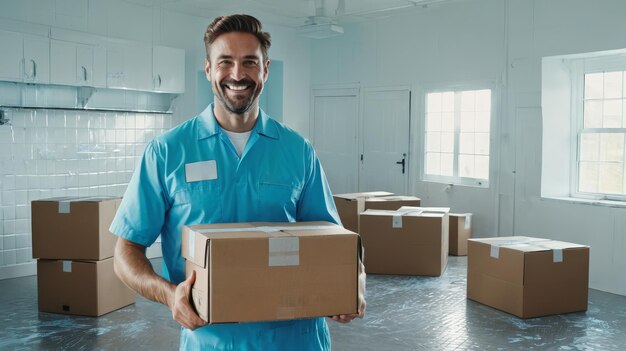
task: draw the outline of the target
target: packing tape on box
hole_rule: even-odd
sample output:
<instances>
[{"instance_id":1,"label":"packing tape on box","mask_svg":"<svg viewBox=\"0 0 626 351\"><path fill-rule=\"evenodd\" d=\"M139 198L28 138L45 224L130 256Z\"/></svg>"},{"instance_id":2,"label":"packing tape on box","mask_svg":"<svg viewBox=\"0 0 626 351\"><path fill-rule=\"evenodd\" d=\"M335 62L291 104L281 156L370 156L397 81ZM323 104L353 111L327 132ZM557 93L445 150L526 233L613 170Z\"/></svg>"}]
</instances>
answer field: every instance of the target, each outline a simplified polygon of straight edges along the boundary
<instances>
[{"instance_id":1,"label":"packing tape on box","mask_svg":"<svg viewBox=\"0 0 626 351\"><path fill-rule=\"evenodd\" d=\"M69 261L66 260L62 261L62 271L65 272L71 273L72 271L72 261Z\"/></svg>"},{"instance_id":2,"label":"packing tape on box","mask_svg":"<svg viewBox=\"0 0 626 351\"><path fill-rule=\"evenodd\" d=\"M299 265L299 238L294 236L288 236L284 237L269 237L269 266L286 266ZM194 230L190 230L188 239L189 253L190 258L194 258L195 248L195 232L202 233L242 232L257 231L261 231L267 233L272 233L285 231L306 230L321 230L339 227L337 224L330 225L296 226L265 226L241 228L205 228Z\"/></svg>"},{"instance_id":3,"label":"packing tape on box","mask_svg":"<svg viewBox=\"0 0 626 351\"><path fill-rule=\"evenodd\" d=\"M495 244L490 245L490 256L497 259L499 258L499 251L500 247L515 246L534 246L547 249L552 251L553 259L551 260L555 263L563 262L563 249L557 248L551 248L547 246L539 244L542 242L548 242L551 240L545 239L535 239L537 240L521 241L516 241L504 242L500 244L494 245Z\"/></svg>"},{"instance_id":4,"label":"packing tape on box","mask_svg":"<svg viewBox=\"0 0 626 351\"><path fill-rule=\"evenodd\" d=\"M394 214L392 216L392 228L402 228L403 225L402 220L402 216L411 213L419 214L425 211L422 209L414 209L402 208L397 210L396 210Z\"/></svg>"},{"instance_id":5,"label":"packing tape on box","mask_svg":"<svg viewBox=\"0 0 626 351\"><path fill-rule=\"evenodd\" d=\"M269 239L269 266L295 266L299 265L299 237L273 237Z\"/></svg>"},{"instance_id":6,"label":"packing tape on box","mask_svg":"<svg viewBox=\"0 0 626 351\"><path fill-rule=\"evenodd\" d=\"M94 196L88 196L84 197L68 197L60 198L58 201L58 213L65 214L69 214L70 212L70 203L72 202L92 200L101 200L109 198L113 198L114 197Z\"/></svg>"},{"instance_id":7,"label":"packing tape on box","mask_svg":"<svg viewBox=\"0 0 626 351\"><path fill-rule=\"evenodd\" d=\"M471 224L472 214L470 213L466 214L465 213L465 218L464 229L467 230L471 228Z\"/></svg>"},{"instance_id":8,"label":"packing tape on box","mask_svg":"<svg viewBox=\"0 0 626 351\"><path fill-rule=\"evenodd\" d=\"M189 253L190 258L194 258L195 252L195 232L191 230L189 231L188 240Z\"/></svg>"}]
</instances>

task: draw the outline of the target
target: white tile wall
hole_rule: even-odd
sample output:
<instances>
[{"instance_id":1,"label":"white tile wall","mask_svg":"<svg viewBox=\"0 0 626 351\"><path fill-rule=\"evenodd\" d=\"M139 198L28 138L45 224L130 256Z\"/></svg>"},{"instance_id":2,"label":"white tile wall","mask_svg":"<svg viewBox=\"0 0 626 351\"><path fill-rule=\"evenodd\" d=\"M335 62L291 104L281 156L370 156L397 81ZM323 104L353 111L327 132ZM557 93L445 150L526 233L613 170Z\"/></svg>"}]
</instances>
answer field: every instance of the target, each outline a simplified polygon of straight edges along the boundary
<instances>
[{"instance_id":1,"label":"white tile wall","mask_svg":"<svg viewBox=\"0 0 626 351\"><path fill-rule=\"evenodd\" d=\"M58 196L93 196L97 195L122 196L138 158L142 153L146 143L155 136L172 127L172 116L167 114L125 113L41 109L6 109L5 116L11 123L0 127L0 267L33 262L30 211L30 202L37 199Z\"/></svg>"}]
</instances>

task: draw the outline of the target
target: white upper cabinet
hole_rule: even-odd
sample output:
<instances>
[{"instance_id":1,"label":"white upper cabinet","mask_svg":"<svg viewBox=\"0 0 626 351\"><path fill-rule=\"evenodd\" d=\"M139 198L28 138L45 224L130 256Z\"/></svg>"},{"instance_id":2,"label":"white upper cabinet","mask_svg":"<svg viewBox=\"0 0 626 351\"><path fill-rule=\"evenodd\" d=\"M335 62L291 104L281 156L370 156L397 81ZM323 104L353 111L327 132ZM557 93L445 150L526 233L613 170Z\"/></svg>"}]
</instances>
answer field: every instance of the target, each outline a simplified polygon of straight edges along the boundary
<instances>
[{"instance_id":1,"label":"white upper cabinet","mask_svg":"<svg viewBox=\"0 0 626 351\"><path fill-rule=\"evenodd\" d=\"M95 46L52 39L50 45L51 84L79 86L100 87L106 87L106 52L104 48Z\"/></svg>"},{"instance_id":2,"label":"white upper cabinet","mask_svg":"<svg viewBox=\"0 0 626 351\"><path fill-rule=\"evenodd\" d=\"M39 83L48 84L50 80L50 68L49 64L50 56L50 42L49 38L24 34L24 45L23 49L24 55L24 82Z\"/></svg>"},{"instance_id":3,"label":"white upper cabinet","mask_svg":"<svg viewBox=\"0 0 626 351\"><path fill-rule=\"evenodd\" d=\"M109 45L107 49L107 87L112 88L128 89L149 91L153 90L152 63L152 47L146 44L138 43L116 42Z\"/></svg>"},{"instance_id":4,"label":"white upper cabinet","mask_svg":"<svg viewBox=\"0 0 626 351\"><path fill-rule=\"evenodd\" d=\"M0 66L0 80L20 82L37 83L49 83L50 78L49 59L50 49L49 38L34 35L5 31L0 31Z\"/></svg>"},{"instance_id":5,"label":"white upper cabinet","mask_svg":"<svg viewBox=\"0 0 626 351\"><path fill-rule=\"evenodd\" d=\"M185 50L160 46L153 46L153 90L158 92L175 93L184 93L185 89Z\"/></svg>"}]
</instances>

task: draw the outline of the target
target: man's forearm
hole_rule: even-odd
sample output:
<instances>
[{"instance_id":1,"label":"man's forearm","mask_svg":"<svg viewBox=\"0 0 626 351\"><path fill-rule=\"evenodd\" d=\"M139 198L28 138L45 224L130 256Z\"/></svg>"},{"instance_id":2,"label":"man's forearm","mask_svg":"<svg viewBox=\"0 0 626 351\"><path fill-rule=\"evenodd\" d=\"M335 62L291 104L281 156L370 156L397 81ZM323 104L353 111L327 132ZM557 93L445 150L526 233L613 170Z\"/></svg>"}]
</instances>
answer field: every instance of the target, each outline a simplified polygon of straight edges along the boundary
<instances>
[{"instance_id":1,"label":"man's forearm","mask_svg":"<svg viewBox=\"0 0 626 351\"><path fill-rule=\"evenodd\" d=\"M119 278L130 288L141 295L149 299L166 305L171 307L176 285L167 281L155 273L152 266L147 258L145 254L145 247L121 238L119 238L115 248L114 263L115 271Z\"/></svg>"}]
</instances>

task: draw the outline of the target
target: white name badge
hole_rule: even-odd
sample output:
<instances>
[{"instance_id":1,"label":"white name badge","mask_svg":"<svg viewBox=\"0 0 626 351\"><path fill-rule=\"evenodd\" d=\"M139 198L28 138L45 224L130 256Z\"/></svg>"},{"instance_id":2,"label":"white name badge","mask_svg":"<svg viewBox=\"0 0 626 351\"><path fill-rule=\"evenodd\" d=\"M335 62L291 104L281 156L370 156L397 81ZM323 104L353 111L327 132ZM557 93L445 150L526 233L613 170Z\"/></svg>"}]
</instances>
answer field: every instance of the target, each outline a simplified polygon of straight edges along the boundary
<instances>
[{"instance_id":1,"label":"white name badge","mask_svg":"<svg viewBox=\"0 0 626 351\"><path fill-rule=\"evenodd\" d=\"M186 182L194 182L206 180L213 180L218 178L217 174L216 161L214 160L210 160L208 161L204 161L192 163L185 164L185 172Z\"/></svg>"}]
</instances>

